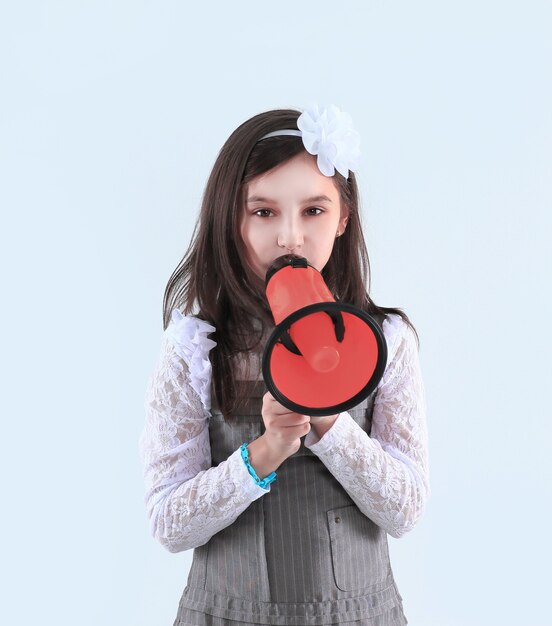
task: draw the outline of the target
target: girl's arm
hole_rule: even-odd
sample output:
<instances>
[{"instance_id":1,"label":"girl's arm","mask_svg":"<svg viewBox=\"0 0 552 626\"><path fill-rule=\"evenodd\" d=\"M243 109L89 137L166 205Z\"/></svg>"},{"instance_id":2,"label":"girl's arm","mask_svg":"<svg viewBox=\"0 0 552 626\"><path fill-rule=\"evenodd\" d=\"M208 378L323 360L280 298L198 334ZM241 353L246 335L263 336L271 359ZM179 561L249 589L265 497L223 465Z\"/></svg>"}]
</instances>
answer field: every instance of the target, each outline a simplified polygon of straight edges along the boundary
<instances>
[{"instance_id":1,"label":"girl's arm","mask_svg":"<svg viewBox=\"0 0 552 626\"><path fill-rule=\"evenodd\" d=\"M397 539L413 528L421 516L430 495L425 391L421 374L418 351L413 331L398 315L393 314L384 322L383 329L390 348L390 359L376 393L370 437L353 419L348 412L342 412L320 440L312 429L305 438L305 443L323 462L348 493L361 512Z\"/></svg>"},{"instance_id":2,"label":"girl's arm","mask_svg":"<svg viewBox=\"0 0 552 626\"><path fill-rule=\"evenodd\" d=\"M169 324L163 336L161 350L156 366L147 383L145 403L146 420L139 444L146 488L144 500L150 522L151 533L169 552L179 552L203 545L215 534L232 523L252 502L270 491L270 484L266 490L258 486L249 474L238 449L216 467L212 467L208 426L210 402L203 393L210 378L208 351L216 343L205 336L215 328L192 316L180 317Z\"/></svg>"}]
</instances>

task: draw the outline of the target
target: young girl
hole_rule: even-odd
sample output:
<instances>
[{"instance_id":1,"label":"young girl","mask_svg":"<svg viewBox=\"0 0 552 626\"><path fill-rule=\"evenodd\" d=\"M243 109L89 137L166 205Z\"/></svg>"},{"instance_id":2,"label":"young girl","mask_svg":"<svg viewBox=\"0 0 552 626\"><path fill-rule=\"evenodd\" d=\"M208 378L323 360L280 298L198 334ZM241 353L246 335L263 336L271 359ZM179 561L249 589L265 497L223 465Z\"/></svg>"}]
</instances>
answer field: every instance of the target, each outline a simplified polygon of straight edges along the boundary
<instances>
[{"instance_id":1,"label":"young girl","mask_svg":"<svg viewBox=\"0 0 552 626\"><path fill-rule=\"evenodd\" d=\"M361 226L357 184L353 172L359 159L358 138L349 116L334 106L323 108L315 105L302 112L290 109L269 110L241 123L222 147L207 183L192 244L170 280L164 297L164 330L159 358L146 388L146 424L139 442L146 486L145 502L153 537L172 553L193 549L193 562L173 626L304 625L395 626L408 624L389 560L387 533L397 539L415 527L430 496L425 396L418 355L417 334L404 311L377 306L368 295L369 263ZM312 418L289 411L267 392L261 372L262 352L274 325L264 288L266 271L274 259L287 253L302 255L318 270L335 298L364 310L380 324L387 343L387 366L377 387L362 403L338 415Z\"/></svg>"}]
</instances>

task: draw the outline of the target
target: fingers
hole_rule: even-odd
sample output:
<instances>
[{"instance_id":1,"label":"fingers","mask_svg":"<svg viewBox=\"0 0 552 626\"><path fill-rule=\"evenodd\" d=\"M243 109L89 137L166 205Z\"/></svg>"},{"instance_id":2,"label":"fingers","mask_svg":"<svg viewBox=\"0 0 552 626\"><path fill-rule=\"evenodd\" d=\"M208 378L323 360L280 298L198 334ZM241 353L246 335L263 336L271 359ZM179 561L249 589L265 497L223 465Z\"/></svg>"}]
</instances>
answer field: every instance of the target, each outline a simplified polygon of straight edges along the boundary
<instances>
[{"instance_id":1,"label":"fingers","mask_svg":"<svg viewBox=\"0 0 552 626\"><path fill-rule=\"evenodd\" d=\"M268 390L263 397L263 405L265 401L272 403L270 410L271 414L279 418L285 418L285 422L289 422L289 426L296 426L302 423L308 423L310 420L310 416L301 414L290 410L275 399Z\"/></svg>"}]
</instances>

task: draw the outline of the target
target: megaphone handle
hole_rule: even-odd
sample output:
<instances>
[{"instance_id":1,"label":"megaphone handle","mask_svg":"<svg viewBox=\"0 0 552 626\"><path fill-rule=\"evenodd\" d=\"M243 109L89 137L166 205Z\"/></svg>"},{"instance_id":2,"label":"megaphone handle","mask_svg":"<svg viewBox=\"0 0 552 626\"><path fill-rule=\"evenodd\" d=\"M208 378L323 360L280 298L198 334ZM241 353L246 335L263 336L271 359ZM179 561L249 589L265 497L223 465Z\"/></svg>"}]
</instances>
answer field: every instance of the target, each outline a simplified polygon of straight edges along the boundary
<instances>
[{"instance_id":1,"label":"megaphone handle","mask_svg":"<svg viewBox=\"0 0 552 626\"><path fill-rule=\"evenodd\" d=\"M344 334L345 330L342 313L338 310L334 310L330 311L325 311L331 318L334 325L336 339L338 342L342 342L344 338Z\"/></svg>"},{"instance_id":2,"label":"megaphone handle","mask_svg":"<svg viewBox=\"0 0 552 626\"><path fill-rule=\"evenodd\" d=\"M302 354L293 341L289 334L289 329L286 329L285 333L282 334L278 342L282 343L287 350L299 356L303 356Z\"/></svg>"},{"instance_id":3,"label":"megaphone handle","mask_svg":"<svg viewBox=\"0 0 552 626\"><path fill-rule=\"evenodd\" d=\"M333 311L325 311L330 317L334 325L336 339L338 342L342 342L344 338L344 334L345 330L342 313L338 310ZM286 329L286 332L282 334L279 340L289 351L299 356L303 356L303 355L296 345L289 334L289 329Z\"/></svg>"}]
</instances>

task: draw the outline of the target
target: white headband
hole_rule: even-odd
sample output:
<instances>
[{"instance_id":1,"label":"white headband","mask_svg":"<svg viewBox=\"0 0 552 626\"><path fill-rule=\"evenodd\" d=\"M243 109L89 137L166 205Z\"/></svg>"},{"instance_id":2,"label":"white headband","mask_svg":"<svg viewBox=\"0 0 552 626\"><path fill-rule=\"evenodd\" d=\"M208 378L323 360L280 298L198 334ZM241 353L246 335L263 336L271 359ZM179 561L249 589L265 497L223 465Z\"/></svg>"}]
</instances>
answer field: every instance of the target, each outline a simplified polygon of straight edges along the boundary
<instances>
[{"instance_id":1,"label":"white headband","mask_svg":"<svg viewBox=\"0 0 552 626\"><path fill-rule=\"evenodd\" d=\"M349 170L355 172L358 168L361 156L359 148L360 142L360 136L354 128L349 114L341 111L334 104L327 107L321 107L317 104L313 104L303 111L297 120L298 129L284 129L271 132L261 137L258 141L271 137L283 135L291 135L301 137L306 150L313 155L317 155L317 165L324 176L333 176L336 168L345 178L348 178Z\"/></svg>"}]
</instances>

